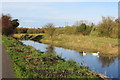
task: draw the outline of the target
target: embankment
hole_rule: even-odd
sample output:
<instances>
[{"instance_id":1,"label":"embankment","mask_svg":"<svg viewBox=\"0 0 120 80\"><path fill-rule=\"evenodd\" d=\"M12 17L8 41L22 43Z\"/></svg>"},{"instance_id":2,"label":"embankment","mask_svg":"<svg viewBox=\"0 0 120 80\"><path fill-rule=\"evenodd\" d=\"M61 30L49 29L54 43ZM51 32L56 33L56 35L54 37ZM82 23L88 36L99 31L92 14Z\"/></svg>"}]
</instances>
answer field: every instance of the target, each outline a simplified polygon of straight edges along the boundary
<instances>
[{"instance_id":1,"label":"embankment","mask_svg":"<svg viewBox=\"0 0 120 80\"><path fill-rule=\"evenodd\" d=\"M9 37L3 36L2 39L3 44L6 46L7 50L7 51L11 57L13 63L13 67L16 74L16 77L19 78L81 78L92 79L90 78L97 79L101 79L100 75L93 72L88 69L88 67L83 66L79 66L78 64L71 60L67 61L64 60L57 56L55 55L57 54L51 53L43 53L37 50L30 46L27 46L23 44L19 41L16 40L11 37Z\"/></svg>"}]
</instances>

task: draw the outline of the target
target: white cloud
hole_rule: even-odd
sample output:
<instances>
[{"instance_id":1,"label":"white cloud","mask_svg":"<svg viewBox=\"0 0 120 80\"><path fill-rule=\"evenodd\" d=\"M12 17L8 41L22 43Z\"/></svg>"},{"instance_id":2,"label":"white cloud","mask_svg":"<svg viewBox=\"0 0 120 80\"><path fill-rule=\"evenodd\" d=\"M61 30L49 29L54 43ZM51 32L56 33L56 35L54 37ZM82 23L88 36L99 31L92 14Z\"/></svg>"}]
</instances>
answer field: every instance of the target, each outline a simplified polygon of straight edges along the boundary
<instances>
[{"instance_id":1,"label":"white cloud","mask_svg":"<svg viewBox=\"0 0 120 80\"><path fill-rule=\"evenodd\" d=\"M78 20L87 20L89 22L93 22L97 23L101 18L101 14L102 16L104 15L99 13L98 9L99 10L104 12L104 9L102 8L97 7L93 8L92 6L92 8L96 13L94 14L90 13L92 12L87 10L90 10L85 8L86 10L83 9L83 12L81 8L81 12L79 12L75 10L70 7L70 9L68 6L68 9L60 6L60 7L56 7L56 5L58 6L57 4L55 5L51 5L51 3L34 3L36 4L29 2L23 3L18 2L12 3L13 2L9 3L9 2L7 3L3 3L3 8L5 13L10 13L12 17L19 18L21 23L24 22L22 23L30 25L29 23L36 25L39 24L43 24L49 22L53 22L57 24L57 25L62 24L66 21L70 23L72 23ZM107 12L106 14L108 15ZM38 22L40 21L41 23Z\"/></svg>"},{"instance_id":2,"label":"white cloud","mask_svg":"<svg viewBox=\"0 0 120 80\"><path fill-rule=\"evenodd\" d=\"M44 15L43 16L48 16L43 14L49 14L49 16L52 15L50 16L55 15L60 13L59 10L54 7L45 5L42 5L42 3L40 4L28 3L24 3L23 1L23 5L21 2L19 5L19 2L11 3L7 2L9 3L4 2L3 5L3 14L4 12L7 13L5 12L12 14L14 16L28 17L32 17L30 16L35 17L36 17L36 18L41 16L40 14ZM16 11L15 13L13 12ZM26 13L27 11L27 15Z\"/></svg>"}]
</instances>

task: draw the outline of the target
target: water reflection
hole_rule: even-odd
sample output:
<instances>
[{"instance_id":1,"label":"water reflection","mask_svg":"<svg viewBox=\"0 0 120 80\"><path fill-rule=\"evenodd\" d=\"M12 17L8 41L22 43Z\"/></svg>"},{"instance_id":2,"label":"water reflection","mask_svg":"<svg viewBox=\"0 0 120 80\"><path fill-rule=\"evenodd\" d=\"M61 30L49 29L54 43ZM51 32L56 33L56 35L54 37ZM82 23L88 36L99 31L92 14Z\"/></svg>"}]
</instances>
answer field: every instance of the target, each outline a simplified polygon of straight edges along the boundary
<instances>
[{"instance_id":1,"label":"water reflection","mask_svg":"<svg viewBox=\"0 0 120 80\"><path fill-rule=\"evenodd\" d=\"M51 53L55 53L54 47L50 45L49 44L46 48L46 52Z\"/></svg>"},{"instance_id":2,"label":"water reflection","mask_svg":"<svg viewBox=\"0 0 120 80\"><path fill-rule=\"evenodd\" d=\"M102 56L102 54L99 58L99 60L102 64L103 69L105 67L109 67L111 63L112 64L115 60L115 58L114 57Z\"/></svg>"},{"instance_id":3,"label":"water reflection","mask_svg":"<svg viewBox=\"0 0 120 80\"><path fill-rule=\"evenodd\" d=\"M115 57L110 56L112 57L100 55L96 53L91 53L93 57L94 56L97 57L100 63L102 63L102 68L109 67L113 62L114 64L115 58ZM81 52L79 52L80 56L86 56L90 53Z\"/></svg>"},{"instance_id":4,"label":"water reflection","mask_svg":"<svg viewBox=\"0 0 120 80\"><path fill-rule=\"evenodd\" d=\"M87 53L83 51L84 52L80 52L78 53L82 56L87 56L88 53Z\"/></svg>"},{"instance_id":5,"label":"water reflection","mask_svg":"<svg viewBox=\"0 0 120 80\"><path fill-rule=\"evenodd\" d=\"M115 58L114 57L102 56L101 54L101 56L97 53L91 53L92 56L98 57L99 62L102 63L102 68L108 67L113 63ZM51 53L55 53L56 52L54 47L52 45L48 45L46 48L46 52ZM86 56L90 53L87 53L83 51L84 52L78 53L82 56ZM59 54L62 56L63 53Z\"/></svg>"}]
</instances>

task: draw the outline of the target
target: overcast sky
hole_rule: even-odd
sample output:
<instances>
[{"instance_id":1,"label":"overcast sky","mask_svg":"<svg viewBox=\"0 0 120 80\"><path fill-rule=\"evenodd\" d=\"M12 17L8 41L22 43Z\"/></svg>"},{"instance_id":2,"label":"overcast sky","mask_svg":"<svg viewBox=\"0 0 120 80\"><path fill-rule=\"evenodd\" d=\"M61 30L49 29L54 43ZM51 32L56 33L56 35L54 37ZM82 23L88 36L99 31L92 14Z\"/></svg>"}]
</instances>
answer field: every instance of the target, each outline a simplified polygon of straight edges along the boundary
<instances>
[{"instance_id":1,"label":"overcast sky","mask_svg":"<svg viewBox=\"0 0 120 80\"><path fill-rule=\"evenodd\" d=\"M83 20L87 20L88 22L92 22L96 24L100 21L101 21L102 16L107 16L118 17L118 2L3 2L2 5L2 13L4 14L8 14L8 13L14 18L16 18L20 20L20 27L34 27L38 28L42 26L40 25L44 25L48 23L53 23L57 26L64 26L67 21L68 26L69 25L71 25L75 23L75 21Z\"/></svg>"}]
</instances>

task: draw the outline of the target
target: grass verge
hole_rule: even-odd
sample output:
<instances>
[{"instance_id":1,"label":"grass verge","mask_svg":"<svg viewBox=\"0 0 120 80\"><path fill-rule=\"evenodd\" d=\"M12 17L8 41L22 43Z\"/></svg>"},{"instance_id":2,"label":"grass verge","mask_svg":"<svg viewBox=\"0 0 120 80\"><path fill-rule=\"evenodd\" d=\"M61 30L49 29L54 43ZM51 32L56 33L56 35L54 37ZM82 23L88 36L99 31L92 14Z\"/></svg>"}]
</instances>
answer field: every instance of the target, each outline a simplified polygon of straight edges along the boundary
<instances>
[{"instance_id":1,"label":"grass verge","mask_svg":"<svg viewBox=\"0 0 120 80\"><path fill-rule=\"evenodd\" d=\"M99 79L98 74L95 73L89 70L88 67L82 66L81 66L73 61L72 60L66 61L63 60L54 53L43 53L33 48L34 47L24 45L20 42L16 40L11 37L2 36L2 43L6 46L7 50L7 51L11 57L15 73L16 73L16 77L19 78L83 78L92 79L90 78L95 79Z\"/></svg>"}]
</instances>

